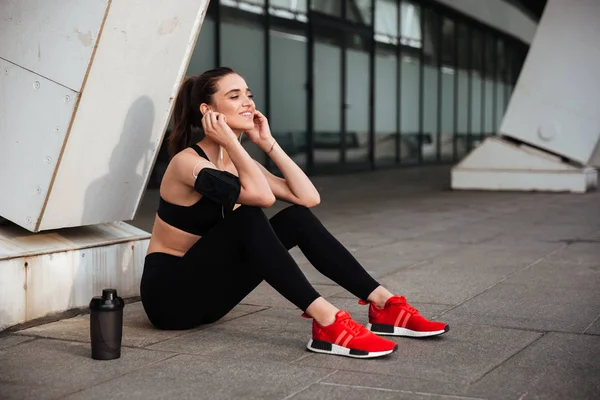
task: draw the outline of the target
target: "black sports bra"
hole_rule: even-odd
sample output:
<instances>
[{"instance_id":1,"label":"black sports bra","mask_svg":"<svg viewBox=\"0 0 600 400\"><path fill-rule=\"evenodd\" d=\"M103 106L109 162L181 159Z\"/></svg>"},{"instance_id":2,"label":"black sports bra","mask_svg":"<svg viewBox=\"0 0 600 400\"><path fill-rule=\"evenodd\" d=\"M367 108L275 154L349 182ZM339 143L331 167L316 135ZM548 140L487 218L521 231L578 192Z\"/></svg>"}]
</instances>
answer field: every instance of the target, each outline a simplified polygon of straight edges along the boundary
<instances>
[{"instance_id":1,"label":"black sports bra","mask_svg":"<svg viewBox=\"0 0 600 400\"><path fill-rule=\"evenodd\" d=\"M168 224L191 234L202 236L224 218L230 210L226 210L219 202L212 200L204 194L201 199L193 205L187 206L176 205L167 201L160 197L158 210L157 212L159 217ZM194 144L190 147L196 151L198 155L208 160L208 158L204 151L198 145Z\"/></svg>"}]
</instances>

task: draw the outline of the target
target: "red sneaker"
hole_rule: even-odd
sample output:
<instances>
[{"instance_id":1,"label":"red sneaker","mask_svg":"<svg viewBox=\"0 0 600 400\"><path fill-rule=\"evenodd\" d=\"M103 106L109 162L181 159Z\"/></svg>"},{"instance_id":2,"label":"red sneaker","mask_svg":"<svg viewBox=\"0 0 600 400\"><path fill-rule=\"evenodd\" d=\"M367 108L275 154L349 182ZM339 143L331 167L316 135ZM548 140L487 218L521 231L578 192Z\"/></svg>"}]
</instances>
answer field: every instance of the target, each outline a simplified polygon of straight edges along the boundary
<instances>
[{"instance_id":1,"label":"red sneaker","mask_svg":"<svg viewBox=\"0 0 600 400\"><path fill-rule=\"evenodd\" d=\"M416 309L408 304L404 296L392 296L386 303L384 308L379 308L371 301L369 311L369 323L366 328L379 335L418 337L426 337L439 335L449 331L449 326L445 323L429 321L422 316ZM360 300L359 303L365 305L370 303Z\"/></svg>"},{"instance_id":2,"label":"red sneaker","mask_svg":"<svg viewBox=\"0 0 600 400\"><path fill-rule=\"evenodd\" d=\"M340 355L357 358L373 358L387 355L397 350L397 344L390 340L382 338L369 331L362 325L351 319L350 314L341 310L336 315L335 322L330 325L321 326L313 319L312 334L312 339L308 342L307 347L309 350L320 353ZM309 318L305 313L303 316Z\"/></svg>"}]
</instances>

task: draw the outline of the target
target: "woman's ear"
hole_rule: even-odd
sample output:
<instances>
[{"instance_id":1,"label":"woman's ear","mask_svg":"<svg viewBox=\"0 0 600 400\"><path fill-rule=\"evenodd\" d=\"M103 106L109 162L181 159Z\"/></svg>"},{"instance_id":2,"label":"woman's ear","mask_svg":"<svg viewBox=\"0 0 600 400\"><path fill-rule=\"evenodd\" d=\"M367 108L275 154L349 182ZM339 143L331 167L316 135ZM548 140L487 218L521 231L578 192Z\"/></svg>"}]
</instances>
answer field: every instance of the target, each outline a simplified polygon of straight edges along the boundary
<instances>
[{"instance_id":1,"label":"woman's ear","mask_svg":"<svg viewBox=\"0 0 600 400\"><path fill-rule=\"evenodd\" d=\"M200 106L200 111L202 115L204 115L208 112L210 108L206 103L202 103Z\"/></svg>"}]
</instances>

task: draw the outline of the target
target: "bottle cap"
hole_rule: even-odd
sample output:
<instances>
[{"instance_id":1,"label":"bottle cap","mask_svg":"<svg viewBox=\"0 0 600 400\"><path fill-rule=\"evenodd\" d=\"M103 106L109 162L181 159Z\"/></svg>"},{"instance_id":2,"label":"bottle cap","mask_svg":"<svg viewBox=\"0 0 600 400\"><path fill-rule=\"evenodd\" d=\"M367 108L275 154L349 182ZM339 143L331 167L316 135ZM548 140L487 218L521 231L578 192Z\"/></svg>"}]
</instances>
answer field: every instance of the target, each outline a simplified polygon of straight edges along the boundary
<instances>
[{"instance_id":1,"label":"bottle cap","mask_svg":"<svg viewBox=\"0 0 600 400\"><path fill-rule=\"evenodd\" d=\"M116 289L109 288L102 290L102 296L96 296L91 299L89 306L90 310L105 311L114 311L123 309L124 306L124 302L122 298L118 297Z\"/></svg>"},{"instance_id":2,"label":"bottle cap","mask_svg":"<svg viewBox=\"0 0 600 400\"><path fill-rule=\"evenodd\" d=\"M103 289L102 292L102 298L105 300L114 300L117 296L117 290L115 289Z\"/></svg>"}]
</instances>

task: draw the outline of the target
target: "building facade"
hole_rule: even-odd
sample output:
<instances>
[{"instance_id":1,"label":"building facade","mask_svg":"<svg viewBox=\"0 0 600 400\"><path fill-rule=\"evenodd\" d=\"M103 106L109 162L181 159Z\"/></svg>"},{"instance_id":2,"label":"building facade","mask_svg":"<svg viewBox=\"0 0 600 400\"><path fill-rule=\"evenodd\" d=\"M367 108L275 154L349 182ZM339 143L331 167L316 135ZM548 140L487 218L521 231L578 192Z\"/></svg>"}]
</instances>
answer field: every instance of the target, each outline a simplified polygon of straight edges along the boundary
<instances>
[{"instance_id":1,"label":"building facade","mask_svg":"<svg viewBox=\"0 0 600 400\"><path fill-rule=\"evenodd\" d=\"M239 72L246 80L255 97L256 107L268 116L274 137L302 168L312 174L351 171L383 167L456 162L487 136L498 134L500 123L529 47L525 41L483 23L437 1L377 0L221 0L211 2L186 73L194 76L216 66L228 66ZM247 140L245 146L256 159L271 167L268 159ZM164 151L156 167L167 160Z\"/></svg>"}]
</instances>

